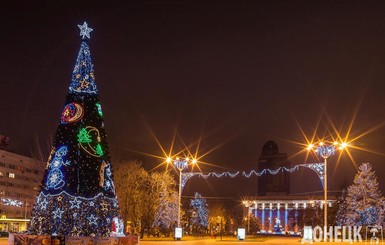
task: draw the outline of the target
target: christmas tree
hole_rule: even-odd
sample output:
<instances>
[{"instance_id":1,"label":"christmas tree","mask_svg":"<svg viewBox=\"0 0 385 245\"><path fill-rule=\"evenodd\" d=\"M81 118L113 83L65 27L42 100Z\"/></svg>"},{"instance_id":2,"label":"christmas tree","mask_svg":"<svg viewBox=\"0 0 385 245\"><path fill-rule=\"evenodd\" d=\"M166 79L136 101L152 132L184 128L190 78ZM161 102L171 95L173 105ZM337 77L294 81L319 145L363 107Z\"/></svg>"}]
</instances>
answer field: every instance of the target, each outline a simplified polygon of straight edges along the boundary
<instances>
[{"instance_id":1,"label":"christmas tree","mask_svg":"<svg viewBox=\"0 0 385 245\"><path fill-rule=\"evenodd\" d=\"M206 200L201 194L197 193L195 193L194 199L190 199L190 206L192 210L195 215L192 216L191 223L194 225L199 226L203 228L207 228L208 224L208 206L206 202Z\"/></svg>"},{"instance_id":2,"label":"christmas tree","mask_svg":"<svg viewBox=\"0 0 385 245\"><path fill-rule=\"evenodd\" d=\"M380 190L376 175L369 163L363 163L359 168L359 170L355 177L352 185L348 187L344 206L340 207L339 223L343 225L355 226L378 225L382 225L384 221L384 198ZM343 216L340 214L343 212ZM341 209L342 207L345 211Z\"/></svg>"},{"instance_id":3,"label":"christmas tree","mask_svg":"<svg viewBox=\"0 0 385 245\"><path fill-rule=\"evenodd\" d=\"M342 226L346 224L346 215L347 205L346 200L347 190L344 188L343 188L340 195L337 200L338 209L336 215L336 222L338 226Z\"/></svg>"},{"instance_id":4,"label":"christmas tree","mask_svg":"<svg viewBox=\"0 0 385 245\"><path fill-rule=\"evenodd\" d=\"M84 25L78 25L81 31L82 41L72 76L72 80L54 140L52 150L48 159L47 166L41 186L41 191L36 200L33 211L30 230L31 233L41 235L94 236L109 236L121 233L122 224L120 220L120 213L112 177L111 166L103 119L103 115L99 99L89 47L87 42L90 37L91 30L84 21Z\"/></svg>"}]
</instances>

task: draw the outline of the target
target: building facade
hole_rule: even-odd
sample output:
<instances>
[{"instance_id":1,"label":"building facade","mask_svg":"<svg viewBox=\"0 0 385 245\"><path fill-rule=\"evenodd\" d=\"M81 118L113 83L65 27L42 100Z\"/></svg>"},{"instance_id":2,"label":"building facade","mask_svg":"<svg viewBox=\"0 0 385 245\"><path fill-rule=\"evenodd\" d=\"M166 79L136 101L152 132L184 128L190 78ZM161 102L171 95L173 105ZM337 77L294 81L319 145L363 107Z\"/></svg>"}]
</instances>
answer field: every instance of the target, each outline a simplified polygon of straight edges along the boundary
<instances>
[{"instance_id":1,"label":"building facade","mask_svg":"<svg viewBox=\"0 0 385 245\"><path fill-rule=\"evenodd\" d=\"M3 149L4 150L0 150L0 231L17 232L27 230L31 215L31 210L39 190L39 186L44 173L45 163L31 158L7 151Z\"/></svg>"},{"instance_id":2,"label":"building facade","mask_svg":"<svg viewBox=\"0 0 385 245\"><path fill-rule=\"evenodd\" d=\"M324 200L322 195L316 196L284 196L250 197L243 201L243 204L245 208L245 218L250 219L251 214L258 219L260 231L263 233L273 233L280 234L288 232L292 232L296 233L302 230L302 228L300 220L305 213L306 208L312 213L319 212L319 216L323 215ZM332 207L335 200L333 196L327 203L328 207Z\"/></svg>"},{"instance_id":3,"label":"building facade","mask_svg":"<svg viewBox=\"0 0 385 245\"><path fill-rule=\"evenodd\" d=\"M244 215L246 220L250 220L251 215L258 219L260 233L275 233L298 232L302 229L298 225L306 210L311 209L310 212L317 212L322 215L321 209L323 209L324 201L322 192L317 195L296 195L290 192L290 172L285 171L274 174L265 174L259 177L258 182L258 195L254 197L248 197L243 200L243 204L245 208ZM265 169L275 170L281 167L289 168L291 167L286 153L280 153L276 143L270 140L265 143L262 149L257 168L259 172ZM335 196L329 196L330 200L327 201L328 207L331 207L335 201Z\"/></svg>"}]
</instances>

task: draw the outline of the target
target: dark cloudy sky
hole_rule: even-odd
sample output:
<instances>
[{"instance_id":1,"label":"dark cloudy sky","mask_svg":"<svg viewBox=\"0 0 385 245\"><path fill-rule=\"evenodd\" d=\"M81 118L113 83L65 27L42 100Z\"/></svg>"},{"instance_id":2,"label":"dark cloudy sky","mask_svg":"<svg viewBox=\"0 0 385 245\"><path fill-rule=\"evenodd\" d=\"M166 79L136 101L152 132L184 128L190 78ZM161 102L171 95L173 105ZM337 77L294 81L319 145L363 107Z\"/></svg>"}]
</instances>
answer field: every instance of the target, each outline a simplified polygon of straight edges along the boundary
<instances>
[{"instance_id":1,"label":"dark cloudy sky","mask_svg":"<svg viewBox=\"0 0 385 245\"><path fill-rule=\"evenodd\" d=\"M318 136L322 137L329 132L334 132L333 125L345 137L354 118L349 138L353 138L373 129L377 129L353 142L354 146L364 148L376 153L369 153L352 149L351 153L357 164L366 161L373 163L384 191L385 143L385 128L380 126L385 122L385 1L159 1L111 1L107 3L59 1L31 1L3 2L0 11L0 83L1 105L0 133L11 137L11 149L28 154L36 148L36 137L42 143L41 148L45 153L49 148L46 143L55 132L63 106L80 42L77 25L87 21L92 29L90 46L102 103L110 148L114 159L142 159L147 168L158 165L159 160L136 153L141 152L161 156L162 152L154 139L153 134L168 152L175 131L177 132L175 152L183 148L183 144L190 145L194 153L200 137L199 155L215 150L201 159L218 167L202 166L206 170L249 170L255 168L263 145L269 139L276 141L282 151L292 156L301 149L295 142L305 142L300 128L310 138L319 122ZM336 157L330 159L333 189L345 178L351 183L355 171L353 163L345 156L337 166ZM247 185L239 195L255 194L255 180L237 179L235 183L224 179L234 190ZM315 187L309 191L321 189L311 173L304 171L293 176L310 181ZM290 158L292 165L304 162L305 153ZM224 195L228 190L213 190L213 194ZM193 179L188 189L194 189ZM197 180L195 185L206 185ZM309 157L308 162L317 161Z\"/></svg>"}]
</instances>

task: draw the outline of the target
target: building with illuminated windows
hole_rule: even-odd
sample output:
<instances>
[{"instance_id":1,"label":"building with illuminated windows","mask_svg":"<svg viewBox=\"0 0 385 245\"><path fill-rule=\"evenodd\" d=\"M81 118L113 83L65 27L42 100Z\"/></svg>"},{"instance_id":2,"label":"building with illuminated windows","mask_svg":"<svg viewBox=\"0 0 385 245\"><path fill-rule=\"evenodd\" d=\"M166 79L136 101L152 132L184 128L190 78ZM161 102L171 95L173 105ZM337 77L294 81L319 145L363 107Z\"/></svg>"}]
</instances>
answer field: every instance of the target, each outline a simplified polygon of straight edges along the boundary
<instances>
[{"instance_id":1,"label":"building with illuminated windows","mask_svg":"<svg viewBox=\"0 0 385 245\"><path fill-rule=\"evenodd\" d=\"M7 151L3 145L0 150L0 231L4 231L17 232L26 230L31 217L31 210L38 192L46 163L8 151Z\"/></svg>"},{"instance_id":2,"label":"building with illuminated windows","mask_svg":"<svg viewBox=\"0 0 385 245\"><path fill-rule=\"evenodd\" d=\"M304 216L307 210L315 217L323 217L323 210L324 199L323 192L315 193L314 192L310 195L297 195L290 192L290 176L291 172L287 171L280 171L276 174L265 174L258 177L258 196L252 197L248 197L243 200L245 220L250 220L250 216L256 217L259 224L260 233L273 233L280 234L288 232L298 233L304 224ZM267 141L262 148L262 152L259 158L258 171L260 172L265 169L275 170L281 168L285 168L290 169L290 164L286 153L280 153L277 144L273 141ZM336 199L335 196L329 194L328 207L332 207ZM312 223L307 225L320 225L319 220L309 219Z\"/></svg>"}]
</instances>

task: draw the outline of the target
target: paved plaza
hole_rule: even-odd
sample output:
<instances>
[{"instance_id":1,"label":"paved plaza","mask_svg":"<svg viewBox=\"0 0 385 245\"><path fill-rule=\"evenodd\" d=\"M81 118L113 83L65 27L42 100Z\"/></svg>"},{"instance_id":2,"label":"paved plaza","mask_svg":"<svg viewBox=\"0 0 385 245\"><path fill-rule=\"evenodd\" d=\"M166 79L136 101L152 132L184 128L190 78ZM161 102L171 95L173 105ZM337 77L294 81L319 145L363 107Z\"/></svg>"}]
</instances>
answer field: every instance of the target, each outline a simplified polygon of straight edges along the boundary
<instances>
[{"instance_id":1,"label":"paved plaza","mask_svg":"<svg viewBox=\"0 0 385 245\"><path fill-rule=\"evenodd\" d=\"M296 244L301 245L301 238L295 237L272 237L254 238L250 238L240 241L235 238L231 237L225 237L221 240L218 236L216 239L208 238L200 238L202 239L195 238L191 238L187 237L179 241L156 239L141 239L140 244L150 245L155 244L160 244L189 245L212 244L265 244L269 245L270 244L274 245L281 244ZM339 244L344 245L351 244L347 242L313 242L312 244L331 244L335 245ZM370 244L369 242L365 243L365 242L358 243L351 243L355 244L363 245ZM303 243L305 244L309 244L311 243ZM381 241L379 244L382 245Z\"/></svg>"},{"instance_id":2,"label":"paved plaza","mask_svg":"<svg viewBox=\"0 0 385 245\"><path fill-rule=\"evenodd\" d=\"M235 239L229 238L225 238L222 240L218 239L194 239L177 241L153 240L147 240L145 239L140 241L140 244L145 245L150 245L157 244L164 245L168 244L179 245L194 245L217 244L229 244L227 245L234 244L264 244L268 245L289 244L296 244L301 245L301 240L298 238L292 238L282 237L284 238L280 238L256 239L248 239L241 241ZM351 243L333 242L315 242L311 244L330 244L337 245L339 244L346 245ZM369 243L362 242L360 243L354 243L352 244L362 245L371 244ZM305 244L309 244L311 243L303 243ZM378 244L382 245L381 242Z\"/></svg>"},{"instance_id":3,"label":"paved plaza","mask_svg":"<svg viewBox=\"0 0 385 245\"><path fill-rule=\"evenodd\" d=\"M268 245L289 244L296 244L301 245L301 240L298 238L279 237L273 238L275 237L261 238L251 238L241 241L234 238L224 237L223 240L210 238L192 238L186 237L180 241L176 241L169 239L150 239L146 238L141 240L139 244L144 245L151 245L155 244L160 245L198 245L213 244L211 245L218 244L229 244L227 245L236 244L264 244ZM343 245L347 245L351 243L345 242L315 242L311 244L331 244L336 245L340 244ZM8 238L0 238L0 245L8 245ZM363 245L369 245L371 242L357 242L352 244ZM380 240L379 245L383 245ZM305 245L311 243L304 243Z\"/></svg>"}]
</instances>

